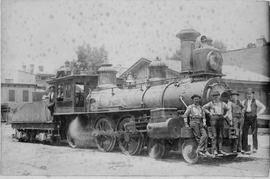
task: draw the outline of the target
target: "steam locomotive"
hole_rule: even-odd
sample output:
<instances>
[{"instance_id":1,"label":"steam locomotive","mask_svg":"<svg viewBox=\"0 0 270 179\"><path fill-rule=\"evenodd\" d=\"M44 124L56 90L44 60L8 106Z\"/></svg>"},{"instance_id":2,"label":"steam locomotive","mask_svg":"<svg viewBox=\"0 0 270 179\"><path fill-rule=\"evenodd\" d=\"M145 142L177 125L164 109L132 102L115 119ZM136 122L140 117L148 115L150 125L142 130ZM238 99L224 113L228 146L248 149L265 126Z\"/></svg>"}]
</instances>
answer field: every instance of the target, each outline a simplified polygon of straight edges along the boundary
<instances>
[{"instance_id":1,"label":"steam locomotive","mask_svg":"<svg viewBox=\"0 0 270 179\"><path fill-rule=\"evenodd\" d=\"M136 155L146 148L150 156L156 158L162 158L171 150L180 151L187 162L192 163L197 162L199 157L196 152L197 142L191 128L184 127L183 114L187 105L192 104L191 97L194 93L202 96L202 105L211 100L212 91L219 91L223 100L227 99L229 87L222 79L222 66L223 60L219 50L210 46L202 48L195 48L194 46L196 39L201 34L193 29L185 29L176 35L181 41L181 51L183 56L181 70L181 74L178 79L170 80L166 79L166 64L158 59L154 60L149 66L150 77L147 83L144 87L127 87L119 88L116 84L116 72L111 65L105 64L100 67L97 75L81 74L64 76L52 79L48 83L55 86L57 95L61 95L61 99L55 99L55 111L52 116L42 102L29 104L19 109L15 114L12 121L12 127L16 130L14 137L20 140L33 141L35 140L57 142L65 139L72 148L83 146L86 144L91 147L97 147L100 151L109 152L113 150L117 147L124 153L130 155ZM224 135L223 150L235 157L237 154L233 153L230 144L233 137L227 125Z\"/></svg>"}]
</instances>

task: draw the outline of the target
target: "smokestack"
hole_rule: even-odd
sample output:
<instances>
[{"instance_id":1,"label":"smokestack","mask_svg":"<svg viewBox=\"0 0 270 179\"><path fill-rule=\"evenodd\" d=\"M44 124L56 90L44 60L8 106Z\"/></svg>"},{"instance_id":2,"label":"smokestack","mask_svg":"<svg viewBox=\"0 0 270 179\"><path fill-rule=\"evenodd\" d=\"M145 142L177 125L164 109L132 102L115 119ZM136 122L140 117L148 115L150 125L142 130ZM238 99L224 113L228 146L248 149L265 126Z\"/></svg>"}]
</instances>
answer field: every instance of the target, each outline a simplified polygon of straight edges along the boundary
<instances>
[{"instance_id":1,"label":"smokestack","mask_svg":"<svg viewBox=\"0 0 270 179\"><path fill-rule=\"evenodd\" d=\"M44 70L44 66L40 65L38 67L40 73L41 71L41 74Z\"/></svg>"},{"instance_id":2,"label":"smokestack","mask_svg":"<svg viewBox=\"0 0 270 179\"><path fill-rule=\"evenodd\" d=\"M34 72L34 64L30 64L30 73L33 74Z\"/></svg>"},{"instance_id":3,"label":"smokestack","mask_svg":"<svg viewBox=\"0 0 270 179\"><path fill-rule=\"evenodd\" d=\"M200 33L193 29L186 29L182 30L175 36L180 39L181 43L181 52L183 57L182 62L181 68L182 72L186 72L191 71L191 62L192 52L195 46L195 44L194 46L197 37L200 36Z\"/></svg>"}]
</instances>

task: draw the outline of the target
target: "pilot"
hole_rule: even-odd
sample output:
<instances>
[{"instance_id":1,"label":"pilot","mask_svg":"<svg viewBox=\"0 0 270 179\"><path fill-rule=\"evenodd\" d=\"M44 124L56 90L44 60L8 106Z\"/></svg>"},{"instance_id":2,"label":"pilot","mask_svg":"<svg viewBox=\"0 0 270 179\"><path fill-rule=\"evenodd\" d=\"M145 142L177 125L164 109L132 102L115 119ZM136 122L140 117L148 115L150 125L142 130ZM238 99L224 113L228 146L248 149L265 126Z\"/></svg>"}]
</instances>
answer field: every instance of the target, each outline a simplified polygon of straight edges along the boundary
<instances>
[{"instance_id":1,"label":"pilot","mask_svg":"<svg viewBox=\"0 0 270 179\"><path fill-rule=\"evenodd\" d=\"M185 126L188 127L190 126L191 127L198 142L198 144L197 153L204 156L205 155L210 155L207 150L206 152L207 142L207 138L208 138L206 130L205 131L206 121L205 114L200 104L201 96L195 94L190 98L193 100L193 104L188 106L184 114L184 118ZM188 125L188 118L190 119Z\"/></svg>"},{"instance_id":2,"label":"pilot","mask_svg":"<svg viewBox=\"0 0 270 179\"><path fill-rule=\"evenodd\" d=\"M212 135L212 154L216 155L218 154L222 154L226 155L227 153L223 151L222 150L223 134L224 122L224 118L228 116L228 112L229 110L226 104L220 100L220 93L217 91L213 91L212 96L212 101L211 101L203 106L204 111L210 116L210 120ZM226 114L226 115L223 114L227 113Z\"/></svg>"}]
</instances>

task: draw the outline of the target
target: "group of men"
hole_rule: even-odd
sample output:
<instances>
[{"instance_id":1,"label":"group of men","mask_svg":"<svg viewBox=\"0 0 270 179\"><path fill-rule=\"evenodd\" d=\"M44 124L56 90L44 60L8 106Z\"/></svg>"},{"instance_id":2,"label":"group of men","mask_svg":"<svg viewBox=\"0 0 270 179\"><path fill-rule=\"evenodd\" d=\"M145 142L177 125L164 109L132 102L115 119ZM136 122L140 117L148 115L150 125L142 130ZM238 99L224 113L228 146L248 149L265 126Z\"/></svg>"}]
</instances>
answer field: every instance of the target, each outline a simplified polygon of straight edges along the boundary
<instances>
[{"instance_id":1,"label":"group of men","mask_svg":"<svg viewBox=\"0 0 270 179\"><path fill-rule=\"evenodd\" d=\"M226 103L220 100L220 92L213 91L211 95L212 96L212 100L203 106L200 105L201 96L195 94L190 98L193 100L193 104L188 106L183 116L184 118L185 126L191 128L198 142L197 153L201 155L215 156L219 154L228 154L222 150L223 137L224 131L224 123L227 122L236 132L237 139L233 143L232 148L233 152L240 152L245 153L249 150L248 147L248 135L249 127L251 126L252 133L253 137L253 152L256 152L258 148L257 131L257 116L262 114L265 110L265 106L258 100L254 98L254 91L249 88L246 93L246 99L241 102L238 98L240 94L236 91L230 91L230 99ZM208 137L210 137L212 145L211 154L206 150L207 146ZM206 115L208 115L210 120L207 127L206 119Z\"/></svg>"}]
</instances>

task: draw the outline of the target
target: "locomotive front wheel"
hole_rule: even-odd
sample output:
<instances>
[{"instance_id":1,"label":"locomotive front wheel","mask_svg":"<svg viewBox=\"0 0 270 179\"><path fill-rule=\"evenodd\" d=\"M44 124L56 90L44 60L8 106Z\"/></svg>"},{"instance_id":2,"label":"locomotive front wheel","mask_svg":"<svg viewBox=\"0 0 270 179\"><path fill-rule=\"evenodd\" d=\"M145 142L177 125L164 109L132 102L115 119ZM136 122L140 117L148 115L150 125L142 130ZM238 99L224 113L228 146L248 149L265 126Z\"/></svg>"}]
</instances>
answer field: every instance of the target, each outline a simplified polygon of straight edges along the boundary
<instances>
[{"instance_id":1,"label":"locomotive front wheel","mask_svg":"<svg viewBox=\"0 0 270 179\"><path fill-rule=\"evenodd\" d=\"M188 163L193 164L197 162L199 157L196 151L197 147L197 145L195 141L185 141L182 146L182 153L184 160Z\"/></svg>"},{"instance_id":2,"label":"locomotive front wheel","mask_svg":"<svg viewBox=\"0 0 270 179\"><path fill-rule=\"evenodd\" d=\"M148 148L148 153L150 157L155 159L159 159L164 157L166 153L166 149L165 145L163 141L153 139L149 139Z\"/></svg>"},{"instance_id":3,"label":"locomotive front wheel","mask_svg":"<svg viewBox=\"0 0 270 179\"><path fill-rule=\"evenodd\" d=\"M116 142L116 136L104 135L99 135L95 137L95 141L99 150L105 152L109 152L113 150L115 146ZM97 122L95 126L95 130L96 129L103 132L113 132L114 130L114 125L113 121L109 120L108 118L104 117L105 118L100 118Z\"/></svg>"},{"instance_id":4,"label":"locomotive front wheel","mask_svg":"<svg viewBox=\"0 0 270 179\"><path fill-rule=\"evenodd\" d=\"M125 131L125 134L121 135L118 139L119 148L121 149L122 153L129 155L135 155L140 154L141 151L143 146L144 141L144 137L142 133L134 133L126 131L125 124L126 124L132 121L131 117L126 117L119 123L118 128L119 131Z\"/></svg>"}]
</instances>

